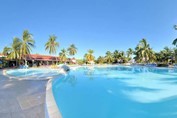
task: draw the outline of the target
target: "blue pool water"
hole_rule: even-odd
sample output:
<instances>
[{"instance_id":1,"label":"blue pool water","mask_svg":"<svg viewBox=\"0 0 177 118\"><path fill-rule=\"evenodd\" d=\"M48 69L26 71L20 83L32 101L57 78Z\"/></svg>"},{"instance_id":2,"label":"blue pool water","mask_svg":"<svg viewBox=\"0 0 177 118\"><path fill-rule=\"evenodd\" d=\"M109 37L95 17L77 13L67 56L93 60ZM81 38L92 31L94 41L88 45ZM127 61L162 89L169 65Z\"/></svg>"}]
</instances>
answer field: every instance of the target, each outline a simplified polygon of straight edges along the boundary
<instances>
[{"instance_id":1,"label":"blue pool water","mask_svg":"<svg viewBox=\"0 0 177 118\"><path fill-rule=\"evenodd\" d=\"M38 69L34 69L30 68L32 69L14 69L6 71L7 75L13 76L16 77L43 77L48 76L57 75L60 74L56 71L58 70L50 69L42 69L36 68Z\"/></svg>"},{"instance_id":2,"label":"blue pool water","mask_svg":"<svg viewBox=\"0 0 177 118\"><path fill-rule=\"evenodd\" d=\"M79 69L70 71L68 75L60 77L52 81L53 86L52 90L58 107L63 117L64 118L177 118L177 70L171 69L163 69L140 67L114 67L100 68L80 68Z\"/></svg>"}]
</instances>

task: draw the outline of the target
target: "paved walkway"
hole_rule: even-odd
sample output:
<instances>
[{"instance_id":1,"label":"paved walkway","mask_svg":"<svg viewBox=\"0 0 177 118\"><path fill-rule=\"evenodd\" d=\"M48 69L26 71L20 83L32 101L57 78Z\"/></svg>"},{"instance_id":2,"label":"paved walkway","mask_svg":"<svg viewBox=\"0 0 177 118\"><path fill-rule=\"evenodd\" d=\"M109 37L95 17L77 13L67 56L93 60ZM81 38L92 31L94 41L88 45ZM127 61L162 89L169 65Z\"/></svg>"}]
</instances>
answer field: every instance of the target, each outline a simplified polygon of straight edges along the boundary
<instances>
[{"instance_id":1,"label":"paved walkway","mask_svg":"<svg viewBox=\"0 0 177 118\"><path fill-rule=\"evenodd\" d=\"M20 80L10 79L4 76L3 77L2 70L0 70L0 118L45 118L45 97L47 80L36 81L30 80Z\"/></svg>"}]
</instances>

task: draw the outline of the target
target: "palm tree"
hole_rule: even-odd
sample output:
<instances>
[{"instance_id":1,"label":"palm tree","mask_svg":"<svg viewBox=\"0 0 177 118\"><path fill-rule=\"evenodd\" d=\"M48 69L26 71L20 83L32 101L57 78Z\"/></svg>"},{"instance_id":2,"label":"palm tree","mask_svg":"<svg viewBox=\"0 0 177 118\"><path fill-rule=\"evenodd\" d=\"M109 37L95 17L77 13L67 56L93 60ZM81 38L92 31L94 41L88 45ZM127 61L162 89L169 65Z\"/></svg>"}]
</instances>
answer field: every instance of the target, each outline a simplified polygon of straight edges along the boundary
<instances>
[{"instance_id":1,"label":"palm tree","mask_svg":"<svg viewBox=\"0 0 177 118\"><path fill-rule=\"evenodd\" d=\"M171 43L177 47L177 38Z\"/></svg>"},{"instance_id":2,"label":"palm tree","mask_svg":"<svg viewBox=\"0 0 177 118\"><path fill-rule=\"evenodd\" d=\"M105 58L101 56L99 56L97 60L98 65L99 64L103 64L105 60Z\"/></svg>"},{"instance_id":3,"label":"palm tree","mask_svg":"<svg viewBox=\"0 0 177 118\"><path fill-rule=\"evenodd\" d=\"M58 38L54 35L53 35L49 36L48 42L45 44L45 50L49 51L49 54L56 54L56 48L59 47L59 43L55 40Z\"/></svg>"},{"instance_id":4,"label":"palm tree","mask_svg":"<svg viewBox=\"0 0 177 118\"><path fill-rule=\"evenodd\" d=\"M131 57L133 53L133 49L131 48L129 48L126 53L127 53L127 57L130 58L131 58Z\"/></svg>"},{"instance_id":5,"label":"palm tree","mask_svg":"<svg viewBox=\"0 0 177 118\"><path fill-rule=\"evenodd\" d=\"M33 50L31 49L35 47L35 42L32 36L33 35L29 33L28 30L25 30L23 33L22 37L22 41L20 51L20 58L21 58L25 59L25 63L26 63L26 55L31 54L29 53Z\"/></svg>"},{"instance_id":6,"label":"palm tree","mask_svg":"<svg viewBox=\"0 0 177 118\"><path fill-rule=\"evenodd\" d=\"M64 62L67 60L67 54L68 56L67 50L63 48L59 54L60 58L61 61Z\"/></svg>"},{"instance_id":7,"label":"palm tree","mask_svg":"<svg viewBox=\"0 0 177 118\"><path fill-rule=\"evenodd\" d=\"M115 63L117 63L119 59L120 55L118 50L115 50L113 54L113 56Z\"/></svg>"},{"instance_id":8,"label":"palm tree","mask_svg":"<svg viewBox=\"0 0 177 118\"><path fill-rule=\"evenodd\" d=\"M112 63L114 58L113 57L112 53L109 51L107 51L106 54L105 58L106 62L110 64L111 63Z\"/></svg>"},{"instance_id":9,"label":"palm tree","mask_svg":"<svg viewBox=\"0 0 177 118\"><path fill-rule=\"evenodd\" d=\"M73 56L77 53L77 47L73 44L71 44L69 48L66 50L68 50L70 55Z\"/></svg>"},{"instance_id":10,"label":"palm tree","mask_svg":"<svg viewBox=\"0 0 177 118\"><path fill-rule=\"evenodd\" d=\"M122 60L120 61L124 63L128 61L127 59L124 51L120 51L119 54L119 59Z\"/></svg>"},{"instance_id":11,"label":"palm tree","mask_svg":"<svg viewBox=\"0 0 177 118\"><path fill-rule=\"evenodd\" d=\"M95 58L93 55L94 51L90 49L89 48L88 53L85 54L84 57L88 63L89 62L94 61L94 57Z\"/></svg>"},{"instance_id":12,"label":"palm tree","mask_svg":"<svg viewBox=\"0 0 177 118\"><path fill-rule=\"evenodd\" d=\"M154 50L151 48L149 50L149 62L155 62L157 58L156 57Z\"/></svg>"},{"instance_id":13,"label":"palm tree","mask_svg":"<svg viewBox=\"0 0 177 118\"><path fill-rule=\"evenodd\" d=\"M20 59L20 53L21 45L22 43L20 39L15 37L13 40L13 43L11 49L12 47L12 50L10 54L10 58L13 59L17 60L16 61L16 66L17 64L18 59Z\"/></svg>"},{"instance_id":14,"label":"palm tree","mask_svg":"<svg viewBox=\"0 0 177 118\"><path fill-rule=\"evenodd\" d=\"M177 63L177 50L175 48L174 53L175 63ZM177 38L171 43L177 47ZM177 25L174 25L174 29L177 30Z\"/></svg>"},{"instance_id":15,"label":"palm tree","mask_svg":"<svg viewBox=\"0 0 177 118\"><path fill-rule=\"evenodd\" d=\"M164 47L164 49L159 52L154 55L156 55L156 59L158 62L167 64L168 62L173 61L173 60L175 57L175 49L172 49L168 47Z\"/></svg>"},{"instance_id":16,"label":"palm tree","mask_svg":"<svg viewBox=\"0 0 177 118\"><path fill-rule=\"evenodd\" d=\"M45 45L45 50L50 52L48 53L51 54L56 54L56 50L58 49L55 49L59 47L59 43L55 40L58 38L54 35L50 35L52 36L49 36L49 38ZM56 60L57 62L57 58L56 56Z\"/></svg>"},{"instance_id":17,"label":"palm tree","mask_svg":"<svg viewBox=\"0 0 177 118\"><path fill-rule=\"evenodd\" d=\"M172 61L173 56L174 54L173 55L173 50L172 49L168 47L164 47L164 49L162 51L164 61L167 63L171 61Z\"/></svg>"},{"instance_id":18,"label":"palm tree","mask_svg":"<svg viewBox=\"0 0 177 118\"><path fill-rule=\"evenodd\" d=\"M22 42L21 41L19 38L15 37L13 40L13 42L11 46L12 47L4 47L3 54L9 58L10 59L15 59L16 61L16 67L17 65L18 59L20 59L20 51Z\"/></svg>"},{"instance_id":19,"label":"palm tree","mask_svg":"<svg viewBox=\"0 0 177 118\"><path fill-rule=\"evenodd\" d=\"M150 58L150 50L151 50L150 46L147 42L146 39L142 39L139 43L135 49L137 51L135 53L136 57L135 55L135 60L139 62L148 62Z\"/></svg>"},{"instance_id":20,"label":"palm tree","mask_svg":"<svg viewBox=\"0 0 177 118\"><path fill-rule=\"evenodd\" d=\"M8 57L8 56L10 53L11 52L11 48L6 46L5 46L3 50L3 55Z\"/></svg>"}]
</instances>

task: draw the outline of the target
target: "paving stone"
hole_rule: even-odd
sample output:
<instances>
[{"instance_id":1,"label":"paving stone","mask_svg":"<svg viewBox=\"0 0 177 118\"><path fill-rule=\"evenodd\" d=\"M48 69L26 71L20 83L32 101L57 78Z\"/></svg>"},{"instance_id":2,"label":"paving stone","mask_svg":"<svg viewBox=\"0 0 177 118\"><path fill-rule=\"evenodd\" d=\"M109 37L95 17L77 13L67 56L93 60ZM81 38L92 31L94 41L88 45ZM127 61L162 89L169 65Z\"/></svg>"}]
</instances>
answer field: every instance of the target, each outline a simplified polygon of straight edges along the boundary
<instances>
[{"instance_id":1,"label":"paving stone","mask_svg":"<svg viewBox=\"0 0 177 118\"><path fill-rule=\"evenodd\" d=\"M24 80L18 80L10 79L2 75L2 71L0 69L0 118L44 118L45 116L45 93L46 85L47 81L40 81L30 80L32 81Z\"/></svg>"},{"instance_id":2,"label":"paving stone","mask_svg":"<svg viewBox=\"0 0 177 118\"><path fill-rule=\"evenodd\" d=\"M0 118L12 118L10 113L0 113Z\"/></svg>"}]
</instances>

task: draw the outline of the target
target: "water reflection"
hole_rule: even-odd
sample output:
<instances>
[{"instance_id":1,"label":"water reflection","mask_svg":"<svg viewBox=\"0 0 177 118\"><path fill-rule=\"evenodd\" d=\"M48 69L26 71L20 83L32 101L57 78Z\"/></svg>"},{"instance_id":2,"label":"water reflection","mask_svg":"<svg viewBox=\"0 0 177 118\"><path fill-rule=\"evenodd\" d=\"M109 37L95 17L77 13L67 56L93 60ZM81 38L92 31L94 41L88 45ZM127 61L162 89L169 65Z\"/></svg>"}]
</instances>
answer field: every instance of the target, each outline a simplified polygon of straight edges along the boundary
<instances>
[{"instance_id":1,"label":"water reflection","mask_svg":"<svg viewBox=\"0 0 177 118\"><path fill-rule=\"evenodd\" d=\"M131 100L142 103L148 103L159 102L176 97L177 97L177 91L176 93L177 87L177 70L171 69L160 69L156 68L138 67L116 67L100 68L96 67L98 68L81 68L71 72L64 78L63 79L63 83L69 83L72 87L76 86L78 79L83 79L85 78L91 80L100 79L117 79L116 83L122 83L124 84L124 88L120 88L120 91Z\"/></svg>"},{"instance_id":2,"label":"water reflection","mask_svg":"<svg viewBox=\"0 0 177 118\"><path fill-rule=\"evenodd\" d=\"M129 90L122 90L123 93L129 97L129 98L138 102L145 103L161 102L162 101L176 97L177 97L177 92L175 92L177 89L177 77L172 74L172 76L170 73L166 74L162 74L147 72L149 73L142 73L140 74L136 77L129 79L121 79L120 81L126 84L124 85L130 88ZM138 90L137 88L138 86ZM150 90L147 90L148 89Z\"/></svg>"}]
</instances>

